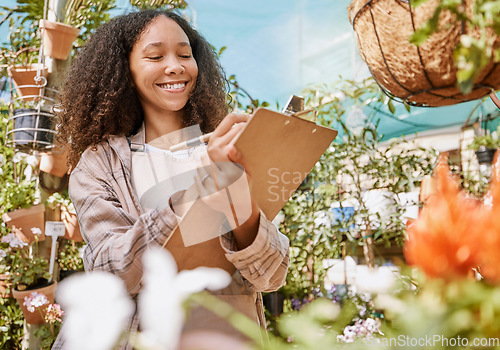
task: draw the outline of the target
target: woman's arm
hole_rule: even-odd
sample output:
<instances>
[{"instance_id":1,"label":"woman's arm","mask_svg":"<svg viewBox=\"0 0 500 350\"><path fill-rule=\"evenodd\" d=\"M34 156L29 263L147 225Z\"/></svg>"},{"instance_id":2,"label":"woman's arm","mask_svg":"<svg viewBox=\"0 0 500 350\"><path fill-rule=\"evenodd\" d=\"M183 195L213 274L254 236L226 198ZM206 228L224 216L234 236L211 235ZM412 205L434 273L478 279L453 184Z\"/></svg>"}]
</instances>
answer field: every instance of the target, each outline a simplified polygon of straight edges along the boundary
<instances>
[{"instance_id":1,"label":"woman's arm","mask_svg":"<svg viewBox=\"0 0 500 350\"><path fill-rule=\"evenodd\" d=\"M266 218L263 212L260 212L258 223L258 230L254 240L251 244L242 250L238 250L237 245L232 232L227 233L221 237L221 243L226 253L226 257L237 269L255 291L268 292L276 290L283 285L287 273L289 261L289 241L287 237L279 232L273 223Z\"/></svg>"},{"instance_id":2,"label":"woman's arm","mask_svg":"<svg viewBox=\"0 0 500 350\"><path fill-rule=\"evenodd\" d=\"M70 197L75 207L79 221L82 235L87 244L84 254L84 263L87 271L98 270L110 272L122 278L131 294L135 294L140 291L142 274L142 255L148 246L157 245L162 246L177 224L175 216L169 206L152 210L138 217L132 214L138 210L125 207L135 206L133 202L126 200L129 189L125 180L120 174L113 171L109 154L110 150L105 150L102 146L98 146L98 150L85 152L79 164L71 174L69 188Z\"/></svg>"},{"instance_id":3,"label":"woman's arm","mask_svg":"<svg viewBox=\"0 0 500 350\"><path fill-rule=\"evenodd\" d=\"M251 208L251 214L244 224L233 229L231 233L222 236L222 244L227 253L226 257L240 272L254 290L267 292L277 290L285 281L289 260L289 241L287 237L280 233L277 229L265 216L251 195L249 190L248 196L243 195L239 200L244 202L242 204L236 200L236 207L240 206L244 207L245 202L250 202ZM243 130L246 123L250 120L251 116L238 114L228 114L214 132L208 145L208 154L212 162L229 162L238 163L243 166L249 187L252 188L252 170L245 161L240 152L234 147L234 143L238 136Z\"/></svg>"}]
</instances>

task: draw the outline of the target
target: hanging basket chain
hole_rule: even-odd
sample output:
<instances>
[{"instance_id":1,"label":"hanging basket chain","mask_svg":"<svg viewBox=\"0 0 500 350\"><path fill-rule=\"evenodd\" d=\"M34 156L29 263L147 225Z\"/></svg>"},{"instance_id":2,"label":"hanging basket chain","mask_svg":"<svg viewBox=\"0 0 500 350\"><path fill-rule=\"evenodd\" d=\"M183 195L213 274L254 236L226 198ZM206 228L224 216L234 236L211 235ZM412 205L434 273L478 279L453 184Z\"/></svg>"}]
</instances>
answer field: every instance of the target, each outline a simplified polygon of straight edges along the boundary
<instances>
[{"instance_id":1,"label":"hanging basket chain","mask_svg":"<svg viewBox=\"0 0 500 350\"><path fill-rule=\"evenodd\" d=\"M47 80L43 74L44 69L45 65L45 57L43 53L44 45L44 39L45 23L47 19L48 7L48 0L44 0L43 19L43 26L41 26L41 33L40 31L41 38L38 57L39 64L37 67L37 73L34 79L37 85L39 85L42 87L46 86Z\"/></svg>"}]
</instances>

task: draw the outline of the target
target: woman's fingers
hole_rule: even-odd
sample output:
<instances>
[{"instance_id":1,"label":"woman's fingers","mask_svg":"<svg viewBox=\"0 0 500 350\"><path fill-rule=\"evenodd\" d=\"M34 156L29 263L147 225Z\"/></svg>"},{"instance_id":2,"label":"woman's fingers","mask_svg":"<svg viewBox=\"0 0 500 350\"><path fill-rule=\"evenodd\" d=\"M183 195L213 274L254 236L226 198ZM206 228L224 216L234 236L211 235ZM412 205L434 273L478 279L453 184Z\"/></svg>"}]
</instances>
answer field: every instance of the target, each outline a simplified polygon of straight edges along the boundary
<instances>
[{"instance_id":1,"label":"woman's fingers","mask_svg":"<svg viewBox=\"0 0 500 350\"><path fill-rule=\"evenodd\" d=\"M212 160L217 162L219 161L224 162L231 161L228 157L228 147L232 145L235 141L238 134L242 132L246 124L247 123L240 123L229 129L225 134L217 136L214 134L210 139L207 149L209 155Z\"/></svg>"},{"instance_id":2,"label":"woman's fingers","mask_svg":"<svg viewBox=\"0 0 500 350\"><path fill-rule=\"evenodd\" d=\"M226 116L215 130L213 135L212 138L213 138L224 135L225 134L232 129L233 125L239 123L245 123L249 121L251 117L250 115L244 114L231 113Z\"/></svg>"}]
</instances>

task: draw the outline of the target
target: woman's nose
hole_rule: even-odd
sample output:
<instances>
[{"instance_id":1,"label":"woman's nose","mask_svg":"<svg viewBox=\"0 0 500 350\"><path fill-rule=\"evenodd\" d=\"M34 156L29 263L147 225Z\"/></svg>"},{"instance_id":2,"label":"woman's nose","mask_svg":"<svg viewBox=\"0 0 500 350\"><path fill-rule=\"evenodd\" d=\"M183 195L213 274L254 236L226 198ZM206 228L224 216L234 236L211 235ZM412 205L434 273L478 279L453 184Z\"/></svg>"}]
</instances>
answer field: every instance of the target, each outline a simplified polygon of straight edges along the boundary
<instances>
[{"instance_id":1,"label":"woman's nose","mask_svg":"<svg viewBox=\"0 0 500 350\"><path fill-rule=\"evenodd\" d=\"M179 74L185 71L185 69L182 65L178 60L169 60L169 61L165 68L165 74L170 75L168 74L176 73L174 74Z\"/></svg>"}]
</instances>

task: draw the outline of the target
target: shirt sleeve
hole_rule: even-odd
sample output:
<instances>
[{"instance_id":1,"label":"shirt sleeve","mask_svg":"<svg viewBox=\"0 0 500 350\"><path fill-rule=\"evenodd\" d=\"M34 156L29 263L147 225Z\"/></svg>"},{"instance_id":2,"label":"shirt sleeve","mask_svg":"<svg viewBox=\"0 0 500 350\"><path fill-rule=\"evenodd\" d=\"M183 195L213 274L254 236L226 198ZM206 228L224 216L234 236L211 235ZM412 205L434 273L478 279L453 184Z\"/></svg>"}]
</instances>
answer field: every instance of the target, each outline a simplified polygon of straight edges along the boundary
<instances>
[{"instance_id":1,"label":"shirt sleeve","mask_svg":"<svg viewBox=\"0 0 500 350\"><path fill-rule=\"evenodd\" d=\"M268 292L275 291L283 285L286 277L289 261L289 241L287 237L278 231L275 225L267 219L261 210L259 221L259 228L256 237L251 245L241 250L236 250L236 247L232 232L227 233L221 237L221 243L223 248L226 252L226 257L237 269L253 290L260 292Z\"/></svg>"},{"instance_id":2,"label":"shirt sleeve","mask_svg":"<svg viewBox=\"0 0 500 350\"><path fill-rule=\"evenodd\" d=\"M113 186L121 181L113 173L101 147L97 152L87 151L82 157L79 164L71 174L69 187L70 197L76 210L82 235L87 244L84 253L84 264L87 271L97 270L110 272L122 278L130 294L135 294L140 291L142 275L142 255L148 246L162 246L178 224L176 218L169 205L155 209L136 217L122 206L127 205L121 202L116 192L120 186Z\"/></svg>"}]
</instances>

